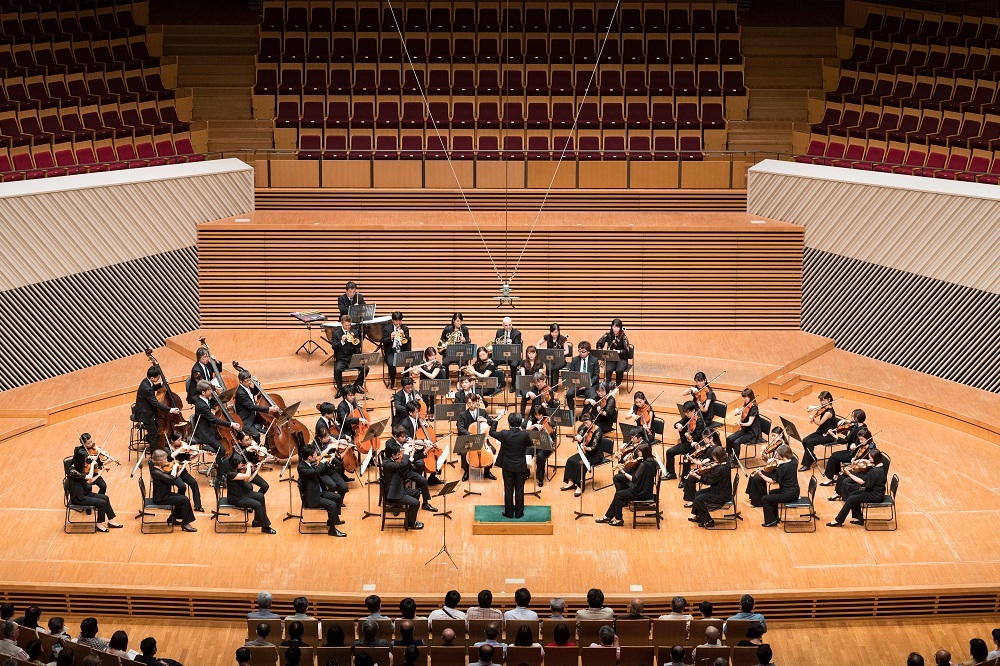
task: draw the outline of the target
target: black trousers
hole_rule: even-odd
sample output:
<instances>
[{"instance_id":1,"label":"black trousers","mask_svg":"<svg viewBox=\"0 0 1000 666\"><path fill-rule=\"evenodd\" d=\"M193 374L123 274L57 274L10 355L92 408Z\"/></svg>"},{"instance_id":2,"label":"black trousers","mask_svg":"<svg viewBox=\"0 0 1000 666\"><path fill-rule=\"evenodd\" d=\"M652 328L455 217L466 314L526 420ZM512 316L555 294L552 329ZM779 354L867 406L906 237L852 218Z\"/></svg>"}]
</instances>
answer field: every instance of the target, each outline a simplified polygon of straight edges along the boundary
<instances>
[{"instance_id":1,"label":"black trousers","mask_svg":"<svg viewBox=\"0 0 1000 666\"><path fill-rule=\"evenodd\" d=\"M880 502L884 500L884 494L867 491L857 491L846 498L840 511L835 520L839 523L843 523L846 519L849 512L855 520L860 520L864 517L861 506L864 503L869 503Z\"/></svg>"},{"instance_id":2,"label":"black trousers","mask_svg":"<svg viewBox=\"0 0 1000 666\"><path fill-rule=\"evenodd\" d=\"M97 488L100 494L107 495L107 484L105 480L102 476L98 476L91 485Z\"/></svg>"},{"instance_id":3,"label":"black trousers","mask_svg":"<svg viewBox=\"0 0 1000 666\"><path fill-rule=\"evenodd\" d=\"M254 520L262 528L268 528L271 524L267 514L265 498L262 493L251 491L243 497L236 500L230 500L233 505L239 507L253 510L254 514Z\"/></svg>"},{"instance_id":4,"label":"black trousers","mask_svg":"<svg viewBox=\"0 0 1000 666\"><path fill-rule=\"evenodd\" d=\"M190 491L191 502L194 507L202 507L200 489L197 480L186 468L178 477L178 478Z\"/></svg>"},{"instance_id":5,"label":"black trousers","mask_svg":"<svg viewBox=\"0 0 1000 666\"><path fill-rule=\"evenodd\" d=\"M804 450L802 465L806 467L811 467L815 464L817 459L814 450L817 445L833 444L837 439L833 436L822 434L813 433L803 438L802 442Z\"/></svg>"},{"instance_id":6,"label":"black trousers","mask_svg":"<svg viewBox=\"0 0 1000 666\"><path fill-rule=\"evenodd\" d=\"M836 492L837 495L842 498L846 498L861 488L860 484L857 483L846 474L839 477L835 486Z\"/></svg>"},{"instance_id":7,"label":"black trousers","mask_svg":"<svg viewBox=\"0 0 1000 666\"><path fill-rule=\"evenodd\" d=\"M398 502L406 505L406 515L407 525L412 526L416 521L420 505L419 498L420 490L409 488L404 491L404 495L400 498L394 499L390 498L390 502Z\"/></svg>"},{"instance_id":8,"label":"black trousers","mask_svg":"<svg viewBox=\"0 0 1000 666\"><path fill-rule=\"evenodd\" d=\"M405 481L414 483L416 486L425 503L429 503L430 497L429 487L427 478L421 474L412 469L406 473Z\"/></svg>"},{"instance_id":9,"label":"black trousers","mask_svg":"<svg viewBox=\"0 0 1000 666\"><path fill-rule=\"evenodd\" d=\"M172 518L183 525L193 522L195 517L190 500L184 495L174 493L161 498L153 498L156 504L168 505L173 507L172 514Z\"/></svg>"},{"instance_id":10,"label":"black trousers","mask_svg":"<svg viewBox=\"0 0 1000 666\"><path fill-rule=\"evenodd\" d=\"M788 492L783 493L778 490L774 490L760 500L763 508L765 523L771 523L778 519L778 512L777 505L783 503L796 501L799 496Z\"/></svg>"},{"instance_id":11,"label":"black trousers","mask_svg":"<svg viewBox=\"0 0 1000 666\"><path fill-rule=\"evenodd\" d=\"M848 463L853 459L855 452L850 450L845 450L833 452L827 460L825 465L824 476L833 481L840 473L842 464Z\"/></svg>"},{"instance_id":12,"label":"black trousers","mask_svg":"<svg viewBox=\"0 0 1000 666\"><path fill-rule=\"evenodd\" d=\"M740 457L742 446L745 444L753 444L757 438L752 430L746 430L741 428L740 430L729 435L726 439L726 445L727 451L734 453L737 458Z\"/></svg>"},{"instance_id":13,"label":"black trousers","mask_svg":"<svg viewBox=\"0 0 1000 666\"><path fill-rule=\"evenodd\" d=\"M578 452L569 457L565 463L564 472L564 483L573 483L584 489L585 485L583 475L586 469ZM603 455L598 451L592 451L587 457L592 466L601 461Z\"/></svg>"},{"instance_id":14,"label":"black trousers","mask_svg":"<svg viewBox=\"0 0 1000 666\"><path fill-rule=\"evenodd\" d=\"M615 385L621 385L628 365L628 360L623 359L616 362L607 361L605 372L605 381L609 383L614 375Z\"/></svg>"},{"instance_id":15,"label":"black trousers","mask_svg":"<svg viewBox=\"0 0 1000 666\"><path fill-rule=\"evenodd\" d=\"M694 496L693 501L692 513L703 523L711 520L710 509L712 505L718 507L718 501L713 502L710 507L709 502L707 498L711 491L708 488L699 492Z\"/></svg>"},{"instance_id":16,"label":"black trousers","mask_svg":"<svg viewBox=\"0 0 1000 666\"><path fill-rule=\"evenodd\" d=\"M222 447L217 438L216 434L213 429L207 436L197 438L197 443L203 447L210 450L214 454L218 455Z\"/></svg>"},{"instance_id":17,"label":"black trousers","mask_svg":"<svg viewBox=\"0 0 1000 666\"><path fill-rule=\"evenodd\" d=\"M269 489L269 484L262 478L258 474L251 482L252 485L257 487L259 492L262 494L266 494Z\"/></svg>"},{"instance_id":18,"label":"black trousers","mask_svg":"<svg viewBox=\"0 0 1000 666\"><path fill-rule=\"evenodd\" d=\"M593 387L591 387L581 392L578 392L575 388L567 390L565 395L568 409L571 411L575 411L575 397L588 398L596 398L596 392Z\"/></svg>"},{"instance_id":19,"label":"black trousers","mask_svg":"<svg viewBox=\"0 0 1000 666\"><path fill-rule=\"evenodd\" d=\"M547 467L547 462L549 458L553 454L553 450L536 450L534 454L535 456L535 473L536 479L539 483L543 483L546 479Z\"/></svg>"},{"instance_id":20,"label":"black trousers","mask_svg":"<svg viewBox=\"0 0 1000 666\"><path fill-rule=\"evenodd\" d=\"M523 514L524 508L524 486L529 474L528 470L512 472L504 470L502 474L504 486L504 513L510 515L519 516Z\"/></svg>"},{"instance_id":21,"label":"black trousers","mask_svg":"<svg viewBox=\"0 0 1000 666\"><path fill-rule=\"evenodd\" d=\"M625 489L629 487L632 481L626 476L624 472L619 472L612 477L612 482L616 490L617 491Z\"/></svg>"},{"instance_id":22,"label":"black trousers","mask_svg":"<svg viewBox=\"0 0 1000 666\"><path fill-rule=\"evenodd\" d=\"M155 418L151 420L141 422L146 431L145 441L149 447L150 453L158 447L158 426Z\"/></svg>"},{"instance_id":23,"label":"black trousers","mask_svg":"<svg viewBox=\"0 0 1000 666\"><path fill-rule=\"evenodd\" d=\"M343 388L343 375L344 371L350 369L350 359L344 360L338 359L335 364L334 370L335 384L340 392ZM354 383L355 388L364 387L365 379L370 370L369 366L364 366L358 373L357 378Z\"/></svg>"},{"instance_id":24,"label":"black trousers","mask_svg":"<svg viewBox=\"0 0 1000 666\"><path fill-rule=\"evenodd\" d=\"M693 477L689 476L683 480L683 498L685 502L693 502L698 491L697 488L698 480Z\"/></svg>"},{"instance_id":25,"label":"black trousers","mask_svg":"<svg viewBox=\"0 0 1000 666\"><path fill-rule=\"evenodd\" d=\"M320 477L321 484L327 491L332 492L340 496L342 504L349 489L346 480L338 472L330 472Z\"/></svg>"},{"instance_id":26,"label":"black trousers","mask_svg":"<svg viewBox=\"0 0 1000 666\"><path fill-rule=\"evenodd\" d=\"M116 515L111 505L109 498L105 494L97 493L92 493L78 502L72 502L76 504L93 507L96 509L98 522L103 522L107 519L114 519Z\"/></svg>"},{"instance_id":27,"label":"black trousers","mask_svg":"<svg viewBox=\"0 0 1000 666\"><path fill-rule=\"evenodd\" d=\"M670 473L675 473L675 457L689 453L694 449L692 444L684 439L678 444L667 449L665 459L665 466L669 474Z\"/></svg>"},{"instance_id":28,"label":"black trousers","mask_svg":"<svg viewBox=\"0 0 1000 666\"><path fill-rule=\"evenodd\" d=\"M758 507L762 506L761 499L768 494L767 483L759 474L752 474L747 481L746 493L752 506Z\"/></svg>"},{"instance_id":29,"label":"black trousers","mask_svg":"<svg viewBox=\"0 0 1000 666\"><path fill-rule=\"evenodd\" d=\"M328 517L327 524L330 529L334 528L339 518L342 501L341 495L328 491L323 491L317 503L310 505L303 505L307 508L320 508L326 510Z\"/></svg>"},{"instance_id":30,"label":"black trousers","mask_svg":"<svg viewBox=\"0 0 1000 666\"><path fill-rule=\"evenodd\" d=\"M646 497L640 497L638 493L630 488L625 488L616 491L611 503L604 516L611 519L623 520L623 508L630 502L635 500L650 499Z\"/></svg>"},{"instance_id":31,"label":"black trousers","mask_svg":"<svg viewBox=\"0 0 1000 666\"><path fill-rule=\"evenodd\" d=\"M260 443L260 438L262 431L257 423L256 423L251 419L243 423L243 431L250 435L255 442Z\"/></svg>"}]
</instances>

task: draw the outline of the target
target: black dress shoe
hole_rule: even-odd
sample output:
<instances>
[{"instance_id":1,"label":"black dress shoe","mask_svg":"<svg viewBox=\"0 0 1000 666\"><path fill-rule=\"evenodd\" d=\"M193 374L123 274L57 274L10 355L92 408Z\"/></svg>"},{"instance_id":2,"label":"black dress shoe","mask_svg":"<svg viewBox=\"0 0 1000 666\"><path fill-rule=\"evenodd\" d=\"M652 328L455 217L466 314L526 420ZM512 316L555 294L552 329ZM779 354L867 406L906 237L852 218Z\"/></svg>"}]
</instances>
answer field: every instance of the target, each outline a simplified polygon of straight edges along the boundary
<instances>
[{"instance_id":1,"label":"black dress shoe","mask_svg":"<svg viewBox=\"0 0 1000 666\"><path fill-rule=\"evenodd\" d=\"M269 527L263 527L262 529L261 527L261 532L265 534L276 534L276 532L273 528Z\"/></svg>"},{"instance_id":2,"label":"black dress shoe","mask_svg":"<svg viewBox=\"0 0 1000 666\"><path fill-rule=\"evenodd\" d=\"M842 501L841 497L837 495L835 495L826 499L828 499L828 501Z\"/></svg>"},{"instance_id":3,"label":"black dress shoe","mask_svg":"<svg viewBox=\"0 0 1000 666\"><path fill-rule=\"evenodd\" d=\"M667 472L667 474L663 477L665 481L666 480L672 480L677 478L676 474L673 472Z\"/></svg>"},{"instance_id":4,"label":"black dress shoe","mask_svg":"<svg viewBox=\"0 0 1000 666\"><path fill-rule=\"evenodd\" d=\"M251 524L251 527L256 528L260 527L260 525L259 521L255 520L253 520Z\"/></svg>"},{"instance_id":5,"label":"black dress shoe","mask_svg":"<svg viewBox=\"0 0 1000 666\"><path fill-rule=\"evenodd\" d=\"M419 521L415 521L414 523L408 526L409 529L414 530L418 530L423 529L424 525L423 523Z\"/></svg>"},{"instance_id":6,"label":"black dress shoe","mask_svg":"<svg viewBox=\"0 0 1000 666\"><path fill-rule=\"evenodd\" d=\"M835 481L831 480L829 480L819 484L822 487L826 487L835 485Z\"/></svg>"},{"instance_id":7,"label":"black dress shoe","mask_svg":"<svg viewBox=\"0 0 1000 666\"><path fill-rule=\"evenodd\" d=\"M865 524L863 519L851 519L853 520L849 521L851 524L863 526Z\"/></svg>"},{"instance_id":8,"label":"black dress shoe","mask_svg":"<svg viewBox=\"0 0 1000 666\"><path fill-rule=\"evenodd\" d=\"M437 476L433 475L428 478L428 486L438 486L444 483Z\"/></svg>"},{"instance_id":9,"label":"black dress shoe","mask_svg":"<svg viewBox=\"0 0 1000 666\"><path fill-rule=\"evenodd\" d=\"M513 514L509 514L503 511L502 516L505 518L509 519L513 519L514 517L514 515Z\"/></svg>"},{"instance_id":10,"label":"black dress shoe","mask_svg":"<svg viewBox=\"0 0 1000 666\"><path fill-rule=\"evenodd\" d=\"M343 391L342 389L338 389L335 394L335 399L343 397Z\"/></svg>"},{"instance_id":11,"label":"black dress shoe","mask_svg":"<svg viewBox=\"0 0 1000 666\"><path fill-rule=\"evenodd\" d=\"M422 506L422 509L426 511L433 512L438 512L438 509L432 506L430 503L424 502Z\"/></svg>"},{"instance_id":12,"label":"black dress shoe","mask_svg":"<svg viewBox=\"0 0 1000 666\"><path fill-rule=\"evenodd\" d=\"M197 529L192 526L193 525L187 524L183 524L185 525L181 525L181 530L185 532L197 532Z\"/></svg>"},{"instance_id":13,"label":"black dress shoe","mask_svg":"<svg viewBox=\"0 0 1000 666\"><path fill-rule=\"evenodd\" d=\"M461 481L464 482L468 481L469 477L469 473L467 471L463 473Z\"/></svg>"},{"instance_id":14,"label":"black dress shoe","mask_svg":"<svg viewBox=\"0 0 1000 666\"><path fill-rule=\"evenodd\" d=\"M806 472L810 470L812 466L810 466L803 465L798 468L798 472Z\"/></svg>"},{"instance_id":15,"label":"black dress shoe","mask_svg":"<svg viewBox=\"0 0 1000 666\"><path fill-rule=\"evenodd\" d=\"M688 521L697 523L701 523L702 522L701 519L700 519L696 517L690 517L689 516Z\"/></svg>"},{"instance_id":16,"label":"black dress shoe","mask_svg":"<svg viewBox=\"0 0 1000 666\"><path fill-rule=\"evenodd\" d=\"M516 519L520 519L524 516L523 512L519 514L515 514L514 518Z\"/></svg>"},{"instance_id":17,"label":"black dress shoe","mask_svg":"<svg viewBox=\"0 0 1000 666\"><path fill-rule=\"evenodd\" d=\"M355 388L355 392L363 395L367 393L365 387L361 386L356 386Z\"/></svg>"},{"instance_id":18,"label":"black dress shoe","mask_svg":"<svg viewBox=\"0 0 1000 666\"><path fill-rule=\"evenodd\" d=\"M700 525L698 526L702 528L709 529L714 528L715 524L714 520L712 520L707 522L698 524Z\"/></svg>"},{"instance_id":19,"label":"black dress shoe","mask_svg":"<svg viewBox=\"0 0 1000 666\"><path fill-rule=\"evenodd\" d=\"M544 486L544 479L539 479L537 482L538 487L540 488Z\"/></svg>"},{"instance_id":20,"label":"black dress shoe","mask_svg":"<svg viewBox=\"0 0 1000 666\"><path fill-rule=\"evenodd\" d=\"M497 480L497 478L491 471L488 471L484 472L484 478L487 479L493 480Z\"/></svg>"},{"instance_id":21,"label":"black dress shoe","mask_svg":"<svg viewBox=\"0 0 1000 666\"><path fill-rule=\"evenodd\" d=\"M194 511L204 513L205 511L205 509L201 506L196 506L195 508L194 506Z\"/></svg>"},{"instance_id":22,"label":"black dress shoe","mask_svg":"<svg viewBox=\"0 0 1000 666\"><path fill-rule=\"evenodd\" d=\"M774 527L778 525L780 521L779 520L775 520L768 523L766 523L762 524L762 527L768 527L766 528Z\"/></svg>"},{"instance_id":23,"label":"black dress shoe","mask_svg":"<svg viewBox=\"0 0 1000 666\"><path fill-rule=\"evenodd\" d=\"M844 523L840 523L836 521L832 521L825 524L829 527L842 527Z\"/></svg>"},{"instance_id":24,"label":"black dress shoe","mask_svg":"<svg viewBox=\"0 0 1000 666\"><path fill-rule=\"evenodd\" d=\"M333 528L328 531L328 535L338 537L347 537L346 533L342 532L338 529L337 528Z\"/></svg>"},{"instance_id":25,"label":"black dress shoe","mask_svg":"<svg viewBox=\"0 0 1000 666\"><path fill-rule=\"evenodd\" d=\"M694 506L692 502L688 502L683 505L684 508L691 508Z\"/></svg>"}]
</instances>

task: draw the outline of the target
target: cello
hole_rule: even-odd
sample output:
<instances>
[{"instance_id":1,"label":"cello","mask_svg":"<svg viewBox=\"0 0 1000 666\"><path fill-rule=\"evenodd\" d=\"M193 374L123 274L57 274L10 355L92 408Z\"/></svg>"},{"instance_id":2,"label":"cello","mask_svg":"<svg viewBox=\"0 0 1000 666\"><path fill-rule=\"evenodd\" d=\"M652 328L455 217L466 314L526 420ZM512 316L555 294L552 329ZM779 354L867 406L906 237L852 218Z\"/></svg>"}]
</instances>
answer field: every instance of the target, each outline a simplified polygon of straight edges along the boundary
<instances>
[{"instance_id":1,"label":"cello","mask_svg":"<svg viewBox=\"0 0 1000 666\"><path fill-rule=\"evenodd\" d=\"M437 436L435 431L427 426L426 419L428 408L421 396L417 401L419 406L418 430L413 434L416 439L421 433L425 441L430 443L425 445L424 450L424 468L426 472L433 474L437 472L437 462L442 449L437 443Z\"/></svg>"},{"instance_id":2,"label":"cello","mask_svg":"<svg viewBox=\"0 0 1000 666\"><path fill-rule=\"evenodd\" d=\"M377 447L378 443L377 439L365 441L365 437L369 429L371 420L364 406L355 397L354 407L347 418L354 418L359 419L358 423L354 425L354 440L357 450L362 454L367 455L373 446Z\"/></svg>"},{"instance_id":3,"label":"cello","mask_svg":"<svg viewBox=\"0 0 1000 666\"><path fill-rule=\"evenodd\" d=\"M469 467L481 468L485 468L494 464L496 456L496 451L486 438L484 441L482 449L471 451L467 454L467 460ZM469 433L474 435L479 434L488 433L490 428L483 415L483 421L478 420L469 426ZM498 419L506 413L506 409L501 409L493 419ZM485 406L480 395L479 400L479 408L485 412Z\"/></svg>"},{"instance_id":4,"label":"cello","mask_svg":"<svg viewBox=\"0 0 1000 666\"><path fill-rule=\"evenodd\" d=\"M230 413L228 408L215 391L212 391L212 400L215 405L214 412L216 417L223 421L236 423L241 430L243 425L242 420L238 415ZM237 444L235 430L226 426L215 426L217 437L224 449L227 457L231 456ZM226 388L225 381L220 368L209 351L211 368L223 386L224 391ZM200 337L200 343L208 350L206 338Z\"/></svg>"},{"instance_id":5,"label":"cello","mask_svg":"<svg viewBox=\"0 0 1000 666\"><path fill-rule=\"evenodd\" d=\"M268 450L274 452L276 458L287 459L293 451L297 451L308 442L311 436L309 429L299 421L290 417L285 424L274 425L280 417L262 411L261 416L267 424L265 439L264 443ZM275 407L284 412L287 406L283 398L277 394L268 394L261 385L256 377L251 375L251 381L257 390L256 402L262 406ZM238 372L249 372L235 360L231 363Z\"/></svg>"},{"instance_id":6,"label":"cello","mask_svg":"<svg viewBox=\"0 0 1000 666\"><path fill-rule=\"evenodd\" d=\"M152 351L148 346L144 351L147 358L151 365L159 370L162 381L161 388L154 390L158 401L169 404L171 408L181 410L183 405L181 397L172 391L166 377ZM183 437L187 437L190 426L181 413L168 412L157 419L158 442L161 436L165 443L170 441L170 433L176 429L181 431Z\"/></svg>"}]
</instances>

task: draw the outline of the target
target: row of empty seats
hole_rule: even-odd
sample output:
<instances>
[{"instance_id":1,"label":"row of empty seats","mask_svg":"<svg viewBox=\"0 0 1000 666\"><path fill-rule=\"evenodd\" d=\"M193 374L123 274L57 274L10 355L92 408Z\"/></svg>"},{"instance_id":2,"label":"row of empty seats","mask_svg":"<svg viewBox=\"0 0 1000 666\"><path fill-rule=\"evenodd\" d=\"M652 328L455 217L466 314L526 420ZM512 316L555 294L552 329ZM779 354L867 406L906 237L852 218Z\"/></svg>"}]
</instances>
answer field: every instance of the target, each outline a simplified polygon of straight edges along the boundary
<instances>
[{"instance_id":1,"label":"row of empty seats","mask_svg":"<svg viewBox=\"0 0 1000 666\"><path fill-rule=\"evenodd\" d=\"M663 3L649 3L645 7L623 6L616 14L614 5L608 3L530 2L481 2L452 7L451 3L397 2L391 9L376 2L338 2L333 12L329 2L283 2L279 0L264 3L261 32L285 34L307 33L311 35L330 33L353 34L397 34L400 30L408 35L423 33L576 33L593 32L617 34L739 34L734 3L697 3L665 7Z\"/></svg>"},{"instance_id":2,"label":"row of empty seats","mask_svg":"<svg viewBox=\"0 0 1000 666\"><path fill-rule=\"evenodd\" d=\"M874 104L895 107L906 107L944 111L967 111L990 112L1000 109L1000 101L997 97L998 83L991 79L956 79L950 76L928 77L917 77L887 74L857 76L845 73L841 78L836 89L825 94L827 100L835 103ZM1000 68L1000 51L996 64Z\"/></svg>"},{"instance_id":3,"label":"row of empty seats","mask_svg":"<svg viewBox=\"0 0 1000 666\"><path fill-rule=\"evenodd\" d=\"M806 154L795 158L798 162L831 166L972 182L977 182L997 185L1000 181L1000 152L952 147L932 146L856 138L848 140L837 136L826 137L813 135Z\"/></svg>"},{"instance_id":4,"label":"row of empty seats","mask_svg":"<svg viewBox=\"0 0 1000 666\"><path fill-rule=\"evenodd\" d=\"M189 132L190 125L177 117L176 110L169 101L158 107L156 101L141 104L115 105L104 106L100 110L95 106L59 110L53 109L39 112L0 113L0 147L11 148L28 145L57 144L69 141L74 143L95 141L111 138L169 135Z\"/></svg>"},{"instance_id":5,"label":"row of empty seats","mask_svg":"<svg viewBox=\"0 0 1000 666\"><path fill-rule=\"evenodd\" d=\"M81 39L98 40L124 39L144 34L144 28L136 23L131 2L76 2L72 0L51 0L44 3L14 2L0 8L0 44L53 44Z\"/></svg>"},{"instance_id":6,"label":"row of empty seats","mask_svg":"<svg viewBox=\"0 0 1000 666\"><path fill-rule=\"evenodd\" d=\"M992 17L962 16L952 16L935 13L874 6L869 8L865 23L855 30L855 37L877 41L886 41L939 46L972 46L985 47L1000 46L1000 20Z\"/></svg>"},{"instance_id":7,"label":"row of empty seats","mask_svg":"<svg viewBox=\"0 0 1000 666\"><path fill-rule=\"evenodd\" d=\"M844 109L827 108L822 123L813 126L813 133L850 137L864 137L869 139L902 141L920 144L990 149L994 148L1000 140L1000 116L993 114L946 112L942 113L931 110L882 108L872 105L846 105Z\"/></svg>"},{"instance_id":8,"label":"row of empty seats","mask_svg":"<svg viewBox=\"0 0 1000 666\"><path fill-rule=\"evenodd\" d=\"M151 73L144 76L139 72L129 72L124 75L120 73L84 76L79 74L65 76L25 79L17 77L0 80L0 112L13 110L22 111L43 111L49 109L63 109L93 105L111 105L129 103L174 100L174 91L166 89L159 73Z\"/></svg>"},{"instance_id":9,"label":"row of empty seats","mask_svg":"<svg viewBox=\"0 0 1000 666\"><path fill-rule=\"evenodd\" d=\"M840 61L840 67L843 72L866 73L889 73L922 76L946 75L955 78L995 78L997 74L997 47L988 48L953 46L926 46L902 43L898 44L857 41L850 58Z\"/></svg>"}]
</instances>

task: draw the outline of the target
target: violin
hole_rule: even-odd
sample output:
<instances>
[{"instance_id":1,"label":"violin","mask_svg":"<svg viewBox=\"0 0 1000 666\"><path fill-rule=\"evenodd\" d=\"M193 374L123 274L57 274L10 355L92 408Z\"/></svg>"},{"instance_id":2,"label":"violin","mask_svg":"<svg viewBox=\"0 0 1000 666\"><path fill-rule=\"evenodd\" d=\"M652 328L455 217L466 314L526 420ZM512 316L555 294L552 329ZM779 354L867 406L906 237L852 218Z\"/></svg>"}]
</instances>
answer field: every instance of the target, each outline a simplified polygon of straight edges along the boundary
<instances>
[{"instance_id":1,"label":"violin","mask_svg":"<svg viewBox=\"0 0 1000 666\"><path fill-rule=\"evenodd\" d=\"M596 423L592 422L586 431L582 435L581 442L581 448L585 451L593 449L593 446L591 445L596 428L597 428Z\"/></svg>"},{"instance_id":2,"label":"violin","mask_svg":"<svg viewBox=\"0 0 1000 666\"><path fill-rule=\"evenodd\" d=\"M762 451L761 456L764 459L768 459L772 458L774 453L779 446L787 443L784 438L778 437L769 442Z\"/></svg>"},{"instance_id":3,"label":"violin","mask_svg":"<svg viewBox=\"0 0 1000 666\"><path fill-rule=\"evenodd\" d=\"M147 358L151 365L159 370L162 382L161 387L155 391L157 399L173 409L181 410L183 406L182 398L171 390L169 383L157 360L153 355L151 348L146 347L144 351ZM170 433L174 430L180 430L185 437L190 426L181 413L168 412L157 416L157 422L158 438L162 437L164 442L170 441Z\"/></svg>"},{"instance_id":4,"label":"violin","mask_svg":"<svg viewBox=\"0 0 1000 666\"><path fill-rule=\"evenodd\" d=\"M777 469L783 461L776 458L771 458L766 460L765 464L761 467L754 471L754 474L761 474L767 472L772 472L777 470Z\"/></svg>"},{"instance_id":5,"label":"violin","mask_svg":"<svg viewBox=\"0 0 1000 666\"><path fill-rule=\"evenodd\" d=\"M685 477L685 479L689 478L693 475L696 475L700 477L707 472L717 467L723 463L715 461L711 461L703 464L695 463L694 468Z\"/></svg>"},{"instance_id":6,"label":"violin","mask_svg":"<svg viewBox=\"0 0 1000 666\"><path fill-rule=\"evenodd\" d=\"M686 456L688 461L693 461L710 449L715 445L714 438L715 430L706 430L705 434L695 448Z\"/></svg>"},{"instance_id":7,"label":"violin","mask_svg":"<svg viewBox=\"0 0 1000 666\"><path fill-rule=\"evenodd\" d=\"M535 425L538 427L534 429L540 429L545 431L551 437L555 432L554 428L551 424L551 417L547 414L540 417Z\"/></svg>"},{"instance_id":8,"label":"violin","mask_svg":"<svg viewBox=\"0 0 1000 666\"><path fill-rule=\"evenodd\" d=\"M854 459L843 471L846 473L855 474L863 473L871 470L874 466L871 460L867 458Z\"/></svg>"},{"instance_id":9,"label":"violin","mask_svg":"<svg viewBox=\"0 0 1000 666\"><path fill-rule=\"evenodd\" d=\"M648 432L652 426L653 413L652 406L648 403L644 403L635 414L636 424L642 427Z\"/></svg>"},{"instance_id":10,"label":"violin","mask_svg":"<svg viewBox=\"0 0 1000 666\"><path fill-rule=\"evenodd\" d=\"M273 450L278 458L287 459L293 451L297 451L308 442L311 436L309 429L297 419L291 418L284 424L274 425L280 415L276 416L267 412L261 412L261 416L267 425L264 442L265 452ZM257 390L256 402L262 406L273 407L285 412L287 406L283 398L278 394L268 394L255 376L251 376L251 381ZM238 372L249 372L235 360L231 363Z\"/></svg>"},{"instance_id":11,"label":"violin","mask_svg":"<svg viewBox=\"0 0 1000 666\"><path fill-rule=\"evenodd\" d=\"M635 456L640 440L634 439L624 446L616 453L612 457L616 464L616 471L623 471L630 472L639 466L642 462L641 458Z\"/></svg>"},{"instance_id":12,"label":"violin","mask_svg":"<svg viewBox=\"0 0 1000 666\"><path fill-rule=\"evenodd\" d=\"M758 402L756 397L755 397L747 403L736 410L735 411L735 415L741 423L744 419L744 413L749 411L750 407Z\"/></svg>"}]
</instances>

